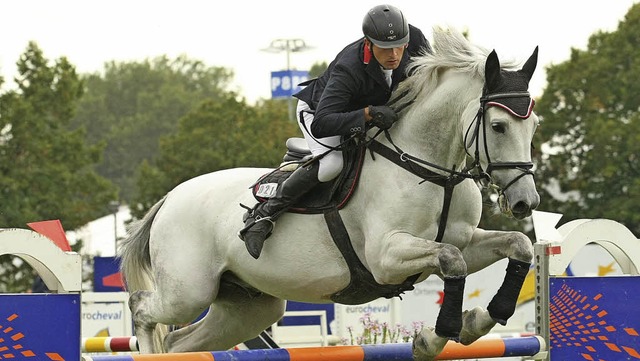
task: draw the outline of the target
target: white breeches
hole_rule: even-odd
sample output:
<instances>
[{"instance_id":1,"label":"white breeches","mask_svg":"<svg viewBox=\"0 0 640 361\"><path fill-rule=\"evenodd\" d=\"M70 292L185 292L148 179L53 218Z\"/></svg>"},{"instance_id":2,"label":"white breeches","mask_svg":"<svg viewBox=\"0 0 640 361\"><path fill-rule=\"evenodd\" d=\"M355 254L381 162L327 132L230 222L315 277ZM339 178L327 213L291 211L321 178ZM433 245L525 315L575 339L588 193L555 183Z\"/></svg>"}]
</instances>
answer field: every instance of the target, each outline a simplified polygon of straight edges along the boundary
<instances>
[{"instance_id":1,"label":"white breeches","mask_svg":"<svg viewBox=\"0 0 640 361\"><path fill-rule=\"evenodd\" d=\"M311 152L315 157L324 153L330 149L323 145L334 147L339 145L341 141L341 136L334 136L316 139L310 133L311 125L314 119L314 114L310 112L310 109L307 103L299 100L297 105L296 116L300 127ZM343 157L341 151L331 151L322 158L320 160L318 176L320 182L327 182L339 175L343 167ZM303 113L304 121L304 126L300 119L301 111L306 111Z\"/></svg>"}]
</instances>

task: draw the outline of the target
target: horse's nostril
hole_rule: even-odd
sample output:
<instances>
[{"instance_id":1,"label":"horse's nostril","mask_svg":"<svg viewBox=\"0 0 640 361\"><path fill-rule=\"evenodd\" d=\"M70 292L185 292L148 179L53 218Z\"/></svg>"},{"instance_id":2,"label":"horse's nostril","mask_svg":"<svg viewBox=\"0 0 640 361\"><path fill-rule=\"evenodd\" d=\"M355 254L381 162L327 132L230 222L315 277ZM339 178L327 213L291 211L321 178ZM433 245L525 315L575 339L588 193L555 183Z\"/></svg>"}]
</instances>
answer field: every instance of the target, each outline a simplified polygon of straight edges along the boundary
<instances>
[{"instance_id":1,"label":"horse's nostril","mask_svg":"<svg viewBox=\"0 0 640 361\"><path fill-rule=\"evenodd\" d=\"M532 209L531 208L529 204L523 201L519 201L521 202L517 202L514 206L513 205L511 210L513 215L517 218L523 218L531 214Z\"/></svg>"}]
</instances>

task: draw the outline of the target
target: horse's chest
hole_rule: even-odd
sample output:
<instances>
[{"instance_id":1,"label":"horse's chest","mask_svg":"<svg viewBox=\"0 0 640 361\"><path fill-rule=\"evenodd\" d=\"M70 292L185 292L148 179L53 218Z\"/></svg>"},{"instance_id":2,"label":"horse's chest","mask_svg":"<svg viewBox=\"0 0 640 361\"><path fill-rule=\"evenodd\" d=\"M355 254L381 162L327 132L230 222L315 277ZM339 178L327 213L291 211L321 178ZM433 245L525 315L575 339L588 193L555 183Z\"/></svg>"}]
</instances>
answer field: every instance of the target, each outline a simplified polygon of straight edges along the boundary
<instances>
[{"instance_id":1,"label":"horse's chest","mask_svg":"<svg viewBox=\"0 0 640 361\"><path fill-rule=\"evenodd\" d=\"M434 241L452 243L456 240L466 239L470 231L476 228L479 222L482 209L482 199L478 188L471 180L465 180L448 190L438 185L430 184L424 193L414 192L412 196L406 198L404 205L401 210L394 209L389 218L390 222L394 224L392 228L405 231L419 237Z\"/></svg>"}]
</instances>

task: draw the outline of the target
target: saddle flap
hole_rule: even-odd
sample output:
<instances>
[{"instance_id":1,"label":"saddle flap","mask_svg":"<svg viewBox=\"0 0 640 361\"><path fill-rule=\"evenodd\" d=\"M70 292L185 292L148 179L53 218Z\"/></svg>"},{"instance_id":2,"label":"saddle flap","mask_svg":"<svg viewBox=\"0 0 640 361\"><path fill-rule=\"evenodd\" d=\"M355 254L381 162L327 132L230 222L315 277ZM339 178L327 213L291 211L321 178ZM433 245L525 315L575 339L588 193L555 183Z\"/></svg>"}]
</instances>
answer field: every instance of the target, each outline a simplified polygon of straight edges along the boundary
<instances>
[{"instance_id":1,"label":"saddle flap","mask_svg":"<svg viewBox=\"0 0 640 361\"><path fill-rule=\"evenodd\" d=\"M295 213L314 214L323 213L326 209L336 206L340 209L345 206L353 193L358 181L364 159L365 151L365 147L357 147L349 147L343 151L344 165L341 174L332 181L321 183L315 187L313 191L308 192L299 199L294 204L288 211ZM268 199L279 195L278 190L283 182L291 175L295 168L288 164L286 168L279 168L261 177L252 188L253 196L260 202L264 202ZM303 141L306 148L306 141L302 138L290 138L287 142L288 149L291 149L290 144L296 149L301 151L300 147L295 148L296 144L299 146L299 140Z\"/></svg>"}]
</instances>

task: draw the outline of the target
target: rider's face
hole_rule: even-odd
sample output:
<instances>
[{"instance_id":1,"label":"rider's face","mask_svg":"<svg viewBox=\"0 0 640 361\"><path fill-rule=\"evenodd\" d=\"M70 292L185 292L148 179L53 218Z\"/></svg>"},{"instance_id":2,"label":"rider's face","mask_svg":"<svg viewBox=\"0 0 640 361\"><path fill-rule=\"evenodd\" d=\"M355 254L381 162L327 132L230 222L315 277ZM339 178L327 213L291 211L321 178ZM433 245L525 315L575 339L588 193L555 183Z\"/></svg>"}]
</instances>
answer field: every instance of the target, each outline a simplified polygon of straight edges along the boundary
<instances>
[{"instance_id":1,"label":"rider's face","mask_svg":"<svg viewBox=\"0 0 640 361\"><path fill-rule=\"evenodd\" d=\"M403 45L399 47L391 48L381 48L375 45L372 45L373 54L376 59L383 68L392 70L397 69L399 65L407 45Z\"/></svg>"}]
</instances>

